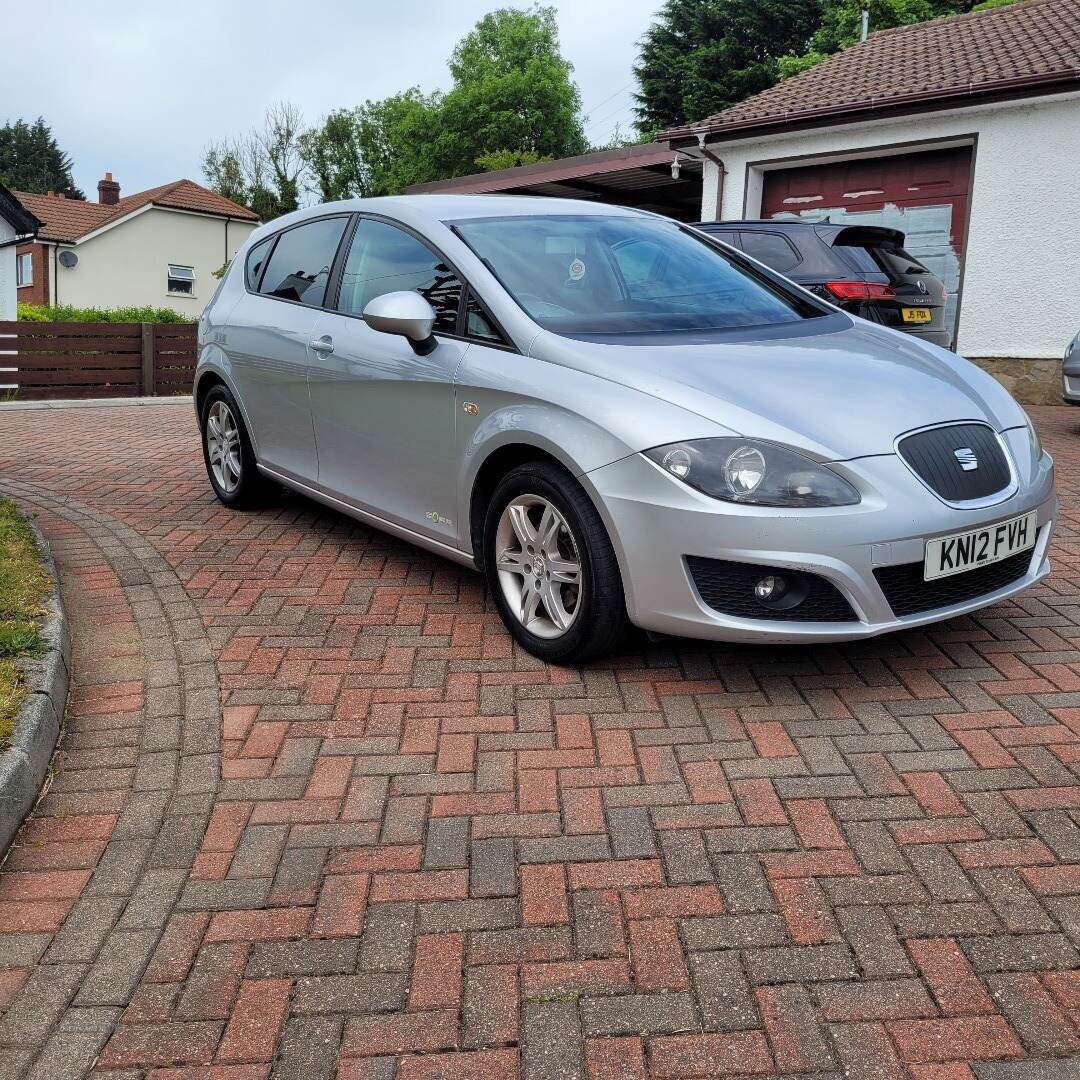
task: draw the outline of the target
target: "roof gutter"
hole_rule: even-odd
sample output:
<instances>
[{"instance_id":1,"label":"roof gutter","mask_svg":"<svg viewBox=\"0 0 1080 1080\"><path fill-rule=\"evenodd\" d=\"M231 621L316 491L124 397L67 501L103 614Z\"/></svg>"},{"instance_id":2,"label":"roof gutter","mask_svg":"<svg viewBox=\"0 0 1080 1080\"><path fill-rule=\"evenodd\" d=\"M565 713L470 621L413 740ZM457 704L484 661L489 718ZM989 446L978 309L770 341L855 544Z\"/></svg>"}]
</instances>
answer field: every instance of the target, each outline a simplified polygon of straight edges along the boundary
<instances>
[{"instance_id":1,"label":"roof gutter","mask_svg":"<svg viewBox=\"0 0 1080 1080\"><path fill-rule=\"evenodd\" d=\"M964 86L944 91L936 90L889 96L804 110L789 110L772 117L758 117L729 123L686 125L659 133L657 139L683 150L683 142L702 141L710 136L714 142L758 132L767 133L779 129L812 126L815 122L839 116L858 116L929 105L945 108L951 103L962 99L989 97L997 95L1022 96L1053 87L1062 93L1080 83L1080 68L1066 72L1043 73L976 84L970 82Z\"/></svg>"}]
</instances>

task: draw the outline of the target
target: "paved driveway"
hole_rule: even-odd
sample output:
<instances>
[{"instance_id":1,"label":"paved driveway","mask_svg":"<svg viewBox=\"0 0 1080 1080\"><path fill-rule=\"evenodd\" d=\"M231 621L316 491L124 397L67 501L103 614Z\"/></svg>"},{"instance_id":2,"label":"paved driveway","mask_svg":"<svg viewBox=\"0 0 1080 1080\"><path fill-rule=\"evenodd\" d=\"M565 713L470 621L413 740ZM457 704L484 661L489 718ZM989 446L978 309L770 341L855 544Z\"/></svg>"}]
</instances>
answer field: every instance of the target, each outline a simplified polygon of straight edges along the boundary
<instances>
[{"instance_id":1,"label":"paved driveway","mask_svg":"<svg viewBox=\"0 0 1080 1080\"><path fill-rule=\"evenodd\" d=\"M733 650L679 642L581 670L547 667L512 648L475 575L295 497L258 516L225 511L209 495L189 408L166 406L0 413L0 486L35 515L54 545L74 623L77 683L52 784L0 873L0 1077L186 1080L390 1080L608 1080L765 1075L931 1080L1056 1080L1080 1077L1080 410L1035 410L1058 467L1064 506L1051 580L1020 600L954 623L849 647Z\"/></svg>"}]
</instances>

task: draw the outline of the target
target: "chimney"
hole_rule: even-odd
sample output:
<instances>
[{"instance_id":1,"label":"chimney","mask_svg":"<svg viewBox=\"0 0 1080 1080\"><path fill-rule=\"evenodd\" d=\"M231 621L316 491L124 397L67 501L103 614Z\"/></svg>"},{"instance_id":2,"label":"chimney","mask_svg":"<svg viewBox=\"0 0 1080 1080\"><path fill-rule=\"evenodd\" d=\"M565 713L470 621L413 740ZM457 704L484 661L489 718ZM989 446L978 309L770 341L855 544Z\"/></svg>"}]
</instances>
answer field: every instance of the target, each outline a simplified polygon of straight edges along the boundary
<instances>
[{"instance_id":1,"label":"chimney","mask_svg":"<svg viewBox=\"0 0 1080 1080\"><path fill-rule=\"evenodd\" d=\"M99 205L116 205L120 197L120 187L119 183L114 181L111 172L106 172L104 178L97 183Z\"/></svg>"}]
</instances>

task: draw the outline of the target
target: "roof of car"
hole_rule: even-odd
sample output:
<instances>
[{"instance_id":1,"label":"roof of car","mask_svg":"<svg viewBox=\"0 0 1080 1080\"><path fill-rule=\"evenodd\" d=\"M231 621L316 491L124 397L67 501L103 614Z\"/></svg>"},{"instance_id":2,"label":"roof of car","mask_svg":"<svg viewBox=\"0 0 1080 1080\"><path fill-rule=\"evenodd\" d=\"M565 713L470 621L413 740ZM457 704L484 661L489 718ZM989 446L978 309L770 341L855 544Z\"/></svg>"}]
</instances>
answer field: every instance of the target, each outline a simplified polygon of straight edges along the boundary
<instances>
[{"instance_id":1,"label":"roof of car","mask_svg":"<svg viewBox=\"0 0 1080 1080\"><path fill-rule=\"evenodd\" d=\"M386 215L407 224L417 225L454 222L478 218L538 215L630 216L648 213L634 209L578 200L523 195L455 194L432 193L368 198L357 198L315 205L273 220L257 231L259 236L279 230L282 226L329 214L363 212Z\"/></svg>"},{"instance_id":2,"label":"roof of car","mask_svg":"<svg viewBox=\"0 0 1080 1080\"><path fill-rule=\"evenodd\" d=\"M782 219L729 219L722 221L703 221L695 223L695 227L704 229L713 228L728 228L745 226L796 227L806 227L835 224L826 219L804 220Z\"/></svg>"}]
</instances>

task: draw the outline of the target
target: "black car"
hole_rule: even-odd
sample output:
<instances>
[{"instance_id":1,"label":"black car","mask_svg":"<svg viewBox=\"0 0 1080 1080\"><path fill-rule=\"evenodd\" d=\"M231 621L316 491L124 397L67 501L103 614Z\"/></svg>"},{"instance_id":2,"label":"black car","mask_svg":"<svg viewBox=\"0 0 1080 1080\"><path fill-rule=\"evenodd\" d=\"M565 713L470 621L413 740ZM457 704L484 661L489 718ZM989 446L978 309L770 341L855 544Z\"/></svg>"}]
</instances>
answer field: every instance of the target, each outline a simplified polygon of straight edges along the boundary
<instances>
[{"instance_id":1,"label":"black car","mask_svg":"<svg viewBox=\"0 0 1080 1080\"><path fill-rule=\"evenodd\" d=\"M746 253L814 293L860 317L912 334L945 348L952 348L952 332L946 320L947 291L942 281L903 248L904 233L883 227L789 220L746 220L698 223L698 229Z\"/></svg>"}]
</instances>

